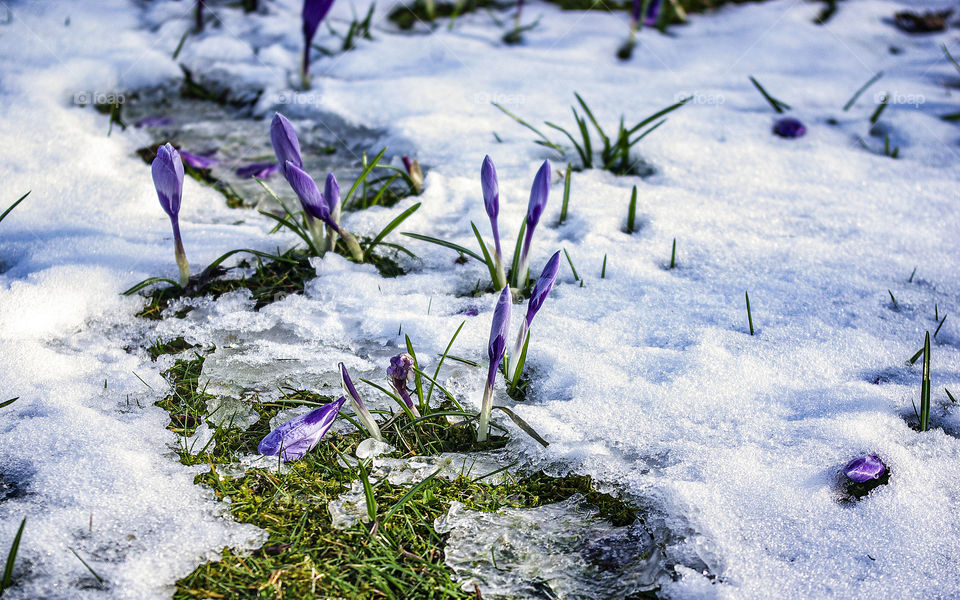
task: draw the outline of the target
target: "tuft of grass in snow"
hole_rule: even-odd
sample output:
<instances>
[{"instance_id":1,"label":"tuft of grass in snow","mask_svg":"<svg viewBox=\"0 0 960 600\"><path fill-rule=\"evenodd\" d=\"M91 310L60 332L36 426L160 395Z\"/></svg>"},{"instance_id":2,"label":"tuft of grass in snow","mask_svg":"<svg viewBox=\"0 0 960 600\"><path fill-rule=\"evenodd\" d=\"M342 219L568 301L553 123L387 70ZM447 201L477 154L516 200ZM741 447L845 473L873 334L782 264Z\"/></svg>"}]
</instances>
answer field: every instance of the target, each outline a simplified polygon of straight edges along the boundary
<instances>
[{"instance_id":1,"label":"tuft of grass in snow","mask_svg":"<svg viewBox=\"0 0 960 600\"><path fill-rule=\"evenodd\" d=\"M13 584L13 570L20 543L25 526L26 520L26 516L22 520L8 553L2 578L0 581L0 595Z\"/></svg>"},{"instance_id":2,"label":"tuft of grass in snow","mask_svg":"<svg viewBox=\"0 0 960 600\"><path fill-rule=\"evenodd\" d=\"M431 0L416 0L409 4L401 4L388 13L387 18L402 30L409 30L419 23L427 25L439 18L449 18L454 21L458 16L484 9L502 9L512 7L515 3L498 0L460 0L456 2L435 2Z\"/></svg>"},{"instance_id":3,"label":"tuft of grass in snow","mask_svg":"<svg viewBox=\"0 0 960 600\"><path fill-rule=\"evenodd\" d=\"M0 214L0 222L2 222L5 217L24 200L28 197L31 191L29 191L23 195L11 205Z\"/></svg>"},{"instance_id":4,"label":"tuft of grass in snow","mask_svg":"<svg viewBox=\"0 0 960 600\"><path fill-rule=\"evenodd\" d=\"M637 187L635 184L632 189L631 198L628 207L628 211L626 229L626 233L631 234L636 231L636 216L637 194Z\"/></svg>"},{"instance_id":5,"label":"tuft of grass in snow","mask_svg":"<svg viewBox=\"0 0 960 600\"><path fill-rule=\"evenodd\" d=\"M750 336L754 336L754 329L752 317L751 307L748 292L745 292L746 309L747 313L749 329Z\"/></svg>"}]
</instances>

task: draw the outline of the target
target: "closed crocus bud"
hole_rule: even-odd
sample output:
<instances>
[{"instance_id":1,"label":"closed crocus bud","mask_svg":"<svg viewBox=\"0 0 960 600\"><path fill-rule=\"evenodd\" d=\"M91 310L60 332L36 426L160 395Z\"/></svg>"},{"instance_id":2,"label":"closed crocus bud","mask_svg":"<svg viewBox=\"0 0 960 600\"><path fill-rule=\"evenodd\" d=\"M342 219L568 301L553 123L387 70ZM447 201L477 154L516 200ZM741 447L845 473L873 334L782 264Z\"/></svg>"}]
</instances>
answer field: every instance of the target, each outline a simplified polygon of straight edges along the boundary
<instances>
[{"instance_id":1,"label":"closed crocus bud","mask_svg":"<svg viewBox=\"0 0 960 600\"><path fill-rule=\"evenodd\" d=\"M773 128L773 132L780 137L789 138L795 138L803 136L806 132L806 128L798 119L790 117L785 117L776 121Z\"/></svg>"},{"instance_id":2,"label":"closed crocus bud","mask_svg":"<svg viewBox=\"0 0 960 600\"><path fill-rule=\"evenodd\" d=\"M214 151L203 154L197 154L184 151L179 152L184 163L195 169L201 170L210 168L219 162L219 161L211 156L217 151Z\"/></svg>"},{"instance_id":3,"label":"closed crocus bud","mask_svg":"<svg viewBox=\"0 0 960 600\"><path fill-rule=\"evenodd\" d=\"M411 412L415 418L419 418L420 414L411 397L408 390L408 384L412 378L414 366L413 358L408 354L404 353L391 358L390 365L387 369L387 374L391 384L400 396L404 403Z\"/></svg>"},{"instance_id":4,"label":"closed crocus bud","mask_svg":"<svg viewBox=\"0 0 960 600\"><path fill-rule=\"evenodd\" d=\"M351 400L355 411L370 436L379 441L383 441L379 427L372 415L366 408L343 363L339 363L339 367L341 375L342 386Z\"/></svg>"},{"instance_id":5,"label":"closed crocus bud","mask_svg":"<svg viewBox=\"0 0 960 600\"><path fill-rule=\"evenodd\" d=\"M329 173L325 182L324 199L326 200L331 220L339 225L341 212L340 199L340 190L339 185L333 173ZM332 251L335 249L338 237L338 231L328 225L326 233L326 251Z\"/></svg>"},{"instance_id":6,"label":"closed crocus bud","mask_svg":"<svg viewBox=\"0 0 960 600\"><path fill-rule=\"evenodd\" d=\"M270 138L282 173L287 176L286 165L288 161L302 168L302 158L297 134L289 120L280 113L276 113L271 123L270 130Z\"/></svg>"},{"instance_id":7,"label":"closed crocus bud","mask_svg":"<svg viewBox=\"0 0 960 600\"><path fill-rule=\"evenodd\" d=\"M886 467L879 457L873 454L869 454L855 459L849 462L844 468L844 474L850 480L856 483L863 483L878 479L883 476L886 471Z\"/></svg>"},{"instance_id":8,"label":"closed crocus bud","mask_svg":"<svg viewBox=\"0 0 960 600\"><path fill-rule=\"evenodd\" d=\"M411 159L406 155L402 155L402 161L413 185L415 193L418 195L422 192L423 180L423 176L421 168L417 159Z\"/></svg>"},{"instance_id":9,"label":"closed crocus bud","mask_svg":"<svg viewBox=\"0 0 960 600\"><path fill-rule=\"evenodd\" d=\"M494 237L497 260L501 258L501 247L498 229L499 197L498 181L496 171L493 162L489 156L485 156L481 169L481 184L485 208L487 214L490 220L492 232Z\"/></svg>"},{"instance_id":10,"label":"closed crocus bud","mask_svg":"<svg viewBox=\"0 0 960 600\"><path fill-rule=\"evenodd\" d=\"M514 378L520 374L515 372L520 366L518 362L529 333L529 329L536 314L542 306L553 286L558 275L560 260L560 251L557 251L549 260L541 273L528 301L526 315L515 343L514 351L508 355L508 366L507 373Z\"/></svg>"},{"instance_id":11,"label":"closed crocus bud","mask_svg":"<svg viewBox=\"0 0 960 600\"><path fill-rule=\"evenodd\" d=\"M488 375L483 395L478 427L477 440L481 442L487 440L490 414L492 410L493 392L497 369L505 353L510 324L512 298L509 286L504 288L499 297L494 311L488 345L488 356L489 360Z\"/></svg>"},{"instance_id":12,"label":"closed crocus bud","mask_svg":"<svg viewBox=\"0 0 960 600\"><path fill-rule=\"evenodd\" d=\"M158 148L156 157L151 166L152 176L161 206L170 218L173 232L175 248L175 256L180 274L180 286L185 287L189 281L190 272L181 237L178 218L181 202L184 172L183 165L179 153L171 144L167 143Z\"/></svg>"},{"instance_id":13,"label":"closed crocus bud","mask_svg":"<svg viewBox=\"0 0 960 600\"><path fill-rule=\"evenodd\" d=\"M520 259L518 272L515 283L520 288L525 287L528 278L529 262L529 252L534 231L546 206L549 194L551 172L549 161L544 161L536 175L531 190L526 221L526 231Z\"/></svg>"},{"instance_id":14,"label":"closed crocus bud","mask_svg":"<svg viewBox=\"0 0 960 600\"><path fill-rule=\"evenodd\" d=\"M332 426L342 406L346 402L346 398L342 396L337 400L305 414L287 421L269 433L258 445L258 452L263 455L274 456L280 455L283 462L299 460L320 441Z\"/></svg>"},{"instance_id":15,"label":"closed crocus bud","mask_svg":"<svg viewBox=\"0 0 960 600\"><path fill-rule=\"evenodd\" d=\"M647 27L652 27L656 25L659 17L661 4L661 0L650 0L645 14L644 23Z\"/></svg>"},{"instance_id":16,"label":"closed crocus bud","mask_svg":"<svg viewBox=\"0 0 960 600\"><path fill-rule=\"evenodd\" d=\"M302 169L291 161L286 161L286 174L291 187L299 198L304 211L313 217L322 221L334 229L338 229L337 224L332 220L328 205L312 177Z\"/></svg>"}]
</instances>

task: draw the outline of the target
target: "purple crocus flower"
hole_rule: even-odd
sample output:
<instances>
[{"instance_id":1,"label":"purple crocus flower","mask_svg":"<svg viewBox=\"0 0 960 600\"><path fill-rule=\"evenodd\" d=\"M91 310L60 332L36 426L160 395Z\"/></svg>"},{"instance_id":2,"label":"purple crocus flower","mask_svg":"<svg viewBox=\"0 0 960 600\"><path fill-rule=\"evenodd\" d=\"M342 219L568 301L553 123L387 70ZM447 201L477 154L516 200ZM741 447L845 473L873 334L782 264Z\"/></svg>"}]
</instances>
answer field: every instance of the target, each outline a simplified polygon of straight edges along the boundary
<instances>
[{"instance_id":1,"label":"purple crocus flower","mask_svg":"<svg viewBox=\"0 0 960 600\"><path fill-rule=\"evenodd\" d=\"M849 462L844 468L844 473L847 478L856 483L863 483L880 478L886 471L886 467L879 457L874 454L870 454L855 459Z\"/></svg>"},{"instance_id":2,"label":"purple crocus flower","mask_svg":"<svg viewBox=\"0 0 960 600\"><path fill-rule=\"evenodd\" d=\"M536 175L531 189L526 220L526 233L521 253L518 272L515 282L517 287L525 287L528 276L529 264L529 252L534 231L546 206L549 193L551 170L549 162L545 160Z\"/></svg>"},{"instance_id":3,"label":"purple crocus flower","mask_svg":"<svg viewBox=\"0 0 960 600\"><path fill-rule=\"evenodd\" d=\"M324 198L326 201L331 220L339 225L341 208L339 203L340 197L340 190L339 185L333 173L329 173L325 181ZM326 233L326 251L334 251L338 237L338 230L328 225Z\"/></svg>"},{"instance_id":4,"label":"purple crocus flower","mask_svg":"<svg viewBox=\"0 0 960 600\"><path fill-rule=\"evenodd\" d=\"M305 89L309 88L309 83L310 49L313 39L320 24L328 13L335 0L304 0L302 12L302 30L304 38L304 52L301 73L303 85Z\"/></svg>"},{"instance_id":5,"label":"purple crocus flower","mask_svg":"<svg viewBox=\"0 0 960 600\"><path fill-rule=\"evenodd\" d=\"M190 274L189 266L185 254L180 233L178 216L181 203L184 171L179 152L168 142L158 148L156 157L153 161L151 166L152 176L161 206L170 218L173 230L175 249L175 257L180 273L180 286L186 286L189 280Z\"/></svg>"},{"instance_id":6,"label":"purple crocus flower","mask_svg":"<svg viewBox=\"0 0 960 600\"><path fill-rule=\"evenodd\" d=\"M342 406L347 400L342 395L339 399L316 409L306 414L294 418L284 423L272 431L262 439L258 446L258 452L263 455L275 456L280 455L284 462L298 460L314 447L332 426Z\"/></svg>"},{"instance_id":7,"label":"purple crocus flower","mask_svg":"<svg viewBox=\"0 0 960 600\"><path fill-rule=\"evenodd\" d=\"M135 127L140 128L146 127L148 128L172 125L172 119L163 116L155 115L150 115L145 117L144 117L135 122Z\"/></svg>"},{"instance_id":8,"label":"purple crocus flower","mask_svg":"<svg viewBox=\"0 0 960 600\"><path fill-rule=\"evenodd\" d=\"M501 259L501 246L497 220L499 209L499 196L498 181L496 171L493 162L489 156L485 156L481 169L481 184L486 213L490 219L491 227L495 243L497 261Z\"/></svg>"},{"instance_id":9,"label":"purple crocus flower","mask_svg":"<svg viewBox=\"0 0 960 600\"><path fill-rule=\"evenodd\" d=\"M342 385L350 398L353 404L354 409L370 436L379 441L383 441L379 427L371 414L366 408L342 361L339 365L341 376Z\"/></svg>"},{"instance_id":10,"label":"purple crocus flower","mask_svg":"<svg viewBox=\"0 0 960 600\"><path fill-rule=\"evenodd\" d=\"M560 251L557 251L549 260L543 270L528 300L526 315L515 343L514 351L508 356L508 376L516 377L520 373L516 373L516 369L520 368L518 362L529 333L529 329L536 314L542 306L553 286L558 275L560 260Z\"/></svg>"},{"instance_id":11,"label":"purple crocus flower","mask_svg":"<svg viewBox=\"0 0 960 600\"><path fill-rule=\"evenodd\" d=\"M415 193L418 195L421 193L423 184L423 177L422 170L417 159L412 160L406 155L402 155L402 161L413 185Z\"/></svg>"},{"instance_id":12,"label":"purple crocus flower","mask_svg":"<svg viewBox=\"0 0 960 600\"><path fill-rule=\"evenodd\" d=\"M387 369L387 374L390 382L415 418L419 418L420 415L408 391L408 385L412 377L414 365L413 358L408 354L404 353L391 358L390 365Z\"/></svg>"},{"instance_id":13,"label":"purple crocus flower","mask_svg":"<svg viewBox=\"0 0 960 600\"><path fill-rule=\"evenodd\" d=\"M773 132L780 137L789 138L795 138L803 136L806 132L806 128L798 119L790 117L785 117L776 121L773 128Z\"/></svg>"},{"instance_id":14,"label":"purple crocus flower","mask_svg":"<svg viewBox=\"0 0 960 600\"><path fill-rule=\"evenodd\" d=\"M200 170L204 169L208 169L219 162L219 161L211 156L216 153L216 150L201 154L196 154L181 150L180 153L183 162L192 168Z\"/></svg>"},{"instance_id":15,"label":"purple crocus flower","mask_svg":"<svg viewBox=\"0 0 960 600\"><path fill-rule=\"evenodd\" d=\"M236 169L236 176L243 178L248 178L255 177L259 179L266 179L270 177L280 169L279 163L271 162L256 162L240 167Z\"/></svg>"},{"instance_id":16,"label":"purple crocus flower","mask_svg":"<svg viewBox=\"0 0 960 600\"><path fill-rule=\"evenodd\" d=\"M281 172L287 177L286 165L288 161L299 167L303 166L299 142L297 135L290 121L280 113L276 113L271 123L270 130L270 137Z\"/></svg>"},{"instance_id":17,"label":"purple crocus flower","mask_svg":"<svg viewBox=\"0 0 960 600\"><path fill-rule=\"evenodd\" d=\"M339 227L333 220L330 213L329 206L312 177L291 161L286 161L286 175L291 187L297 195L305 212L311 216L322 221L339 233Z\"/></svg>"},{"instance_id":18,"label":"purple crocus flower","mask_svg":"<svg viewBox=\"0 0 960 600\"><path fill-rule=\"evenodd\" d=\"M509 285L502 290L494 310L488 346L488 356L489 360L488 375L483 395L478 428L477 440L481 442L487 440L490 414L492 410L493 390L498 366L502 360L505 352L509 333L512 299Z\"/></svg>"}]
</instances>

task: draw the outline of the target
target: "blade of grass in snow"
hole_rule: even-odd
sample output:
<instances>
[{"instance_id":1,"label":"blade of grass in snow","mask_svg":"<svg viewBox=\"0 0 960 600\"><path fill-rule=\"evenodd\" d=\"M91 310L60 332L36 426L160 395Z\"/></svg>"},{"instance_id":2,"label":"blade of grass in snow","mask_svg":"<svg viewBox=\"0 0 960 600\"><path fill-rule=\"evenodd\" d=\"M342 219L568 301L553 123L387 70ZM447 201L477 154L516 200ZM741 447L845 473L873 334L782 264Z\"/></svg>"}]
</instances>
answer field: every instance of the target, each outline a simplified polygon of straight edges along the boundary
<instances>
[{"instance_id":1,"label":"blade of grass in snow","mask_svg":"<svg viewBox=\"0 0 960 600\"><path fill-rule=\"evenodd\" d=\"M68 548L73 554L93 576L99 584L103 585L104 581L103 578L93 570L91 566L72 548Z\"/></svg>"},{"instance_id":2,"label":"blade of grass in snow","mask_svg":"<svg viewBox=\"0 0 960 600\"><path fill-rule=\"evenodd\" d=\"M421 412L425 412L425 408L421 377L420 376L420 371L417 357L411 341L408 335L405 334L405 342L408 354L412 357L415 373L415 387L419 402L419 407Z\"/></svg>"},{"instance_id":3,"label":"blade of grass in snow","mask_svg":"<svg viewBox=\"0 0 960 600\"><path fill-rule=\"evenodd\" d=\"M364 168L359 175L344 198L340 201L342 206L347 206L350 199L359 186L365 182L367 177L383 157L387 151L387 147L384 147L373 160L365 164ZM364 153L364 160L366 156Z\"/></svg>"},{"instance_id":4,"label":"blade of grass in snow","mask_svg":"<svg viewBox=\"0 0 960 600\"><path fill-rule=\"evenodd\" d=\"M888 293L891 299L893 308L895 310L899 310L899 306L897 301L892 293L893 292L888 289Z\"/></svg>"},{"instance_id":5,"label":"blade of grass in snow","mask_svg":"<svg viewBox=\"0 0 960 600\"><path fill-rule=\"evenodd\" d=\"M409 232L401 232L401 235L407 236L418 240L446 247L457 251L466 256L473 258L479 262L486 263L486 261L479 255L471 250L457 244L436 238L420 234Z\"/></svg>"},{"instance_id":6,"label":"blade of grass in snow","mask_svg":"<svg viewBox=\"0 0 960 600\"><path fill-rule=\"evenodd\" d=\"M627 225L627 233L631 234L635 232L635 222L637 198L637 187L635 184L632 189L631 197L628 208Z\"/></svg>"},{"instance_id":7,"label":"blade of grass in snow","mask_svg":"<svg viewBox=\"0 0 960 600\"><path fill-rule=\"evenodd\" d=\"M565 174L564 181L563 196L560 215L558 224L562 225L566 221L571 187L572 164L568 162Z\"/></svg>"},{"instance_id":8,"label":"blade of grass in snow","mask_svg":"<svg viewBox=\"0 0 960 600\"><path fill-rule=\"evenodd\" d=\"M546 447L550 444L543 438L524 420L513 412L512 410L502 406L494 406L493 408L501 411L505 413L518 427L543 446Z\"/></svg>"},{"instance_id":9,"label":"blade of grass in snow","mask_svg":"<svg viewBox=\"0 0 960 600\"><path fill-rule=\"evenodd\" d=\"M3 591L10 587L12 583L12 578L13 570L21 539L24 529L26 521L26 517L24 517L18 529L8 554L3 574L2 580L0 580L0 595L2 595Z\"/></svg>"},{"instance_id":10,"label":"blade of grass in snow","mask_svg":"<svg viewBox=\"0 0 960 600\"><path fill-rule=\"evenodd\" d=\"M938 333L942 327L948 315L944 315L943 319L940 321L933 335L933 338L936 339Z\"/></svg>"},{"instance_id":11,"label":"blade of grass in snow","mask_svg":"<svg viewBox=\"0 0 960 600\"><path fill-rule=\"evenodd\" d=\"M748 292L745 292L746 307L748 319L749 332L752 337L754 334L754 327L753 325L751 307Z\"/></svg>"},{"instance_id":12,"label":"blade of grass in snow","mask_svg":"<svg viewBox=\"0 0 960 600\"><path fill-rule=\"evenodd\" d=\"M957 400L956 399L950 391L945 387L944 390L946 393L948 397L953 404L957 404Z\"/></svg>"},{"instance_id":13,"label":"blade of grass in snow","mask_svg":"<svg viewBox=\"0 0 960 600\"><path fill-rule=\"evenodd\" d=\"M676 256L676 238L673 238L671 256L669 268L671 269L675 268Z\"/></svg>"},{"instance_id":14,"label":"blade of grass in snow","mask_svg":"<svg viewBox=\"0 0 960 600\"><path fill-rule=\"evenodd\" d=\"M372 523L376 523L377 519L377 504L371 483L370 482L365 463L365 461L360 461L358 465L360 477L362 482L368 517Z\"/></svg>"},{"instance_id":15,"label":"blade of grass in snow","mask_svg":"<svg viewBox=\"0 0 960 600\"><path fill-rule=\"evenodd\" d=\"M920 414L920 431L927 431L929 427L930 399L931 391L930 385L931 353L930 334L926 331L923 353L923 367L921 391Z\"/></svg>"},{"instance_id":16,"label":"blade of grass in snow","mask_svg":"<svg viewBox=\"0 0 960 600\"><path fill-rule=\"evenodd\" d=\"M603 259L601 273L601 279L605 279L605 275L607 262L607 255L605 252Z\"/></svg>"},{"instance_id":17,"label":"blade of grass in snow","mask_svg":"<svg viewBox=\"0 0 960 600\"><path fill-rule=\"evenodd\" d=\"M759 82L751 75L749 79L765 99L778 114L791 109L791 106L771 96Z\"/></svg>"},{"instance_id":18,"label":"blade of grass in snow","mask_svg":"<svg viewBox=\"0 0 960 600\"><path fill-rule=\"evenodd\" d=\"M426 404L429 406L430 401L435 384L434 382L438 376L441 368L452 346L463 327L466 321L462 321L448 343L442 355L441 355L437 365L427 393Z\"/></svg>"},{"instance_id":19,"label":"blade of grass in snow","mask_svg":"<svg viewBox=\"0 0 960 600\"><path fill-rule=\"evenodd\" d=\"M857 90L844 106L842 110L846 112L854 105L857 100L866 90L883 76L883 71L879 71Z\"/></svg>"},{"instance_id":20,"label":"blade of grass in snow","mask_svg":"<svg viewBox=\"0 0 960 600\"><path fill-rule=\"evenodd\" d=\"M576 282L581 280L580 279L569 254L564 247L563 251L567 259L572 272Z\"/></svg>"},{"instance_id":21,"label":"blade of grass in snow","mask_svg":"<svg viewBox=\"0 0 960 600\"><path fill-rule=\"evenodd\" d=\"M19 399L19 397L14 397L14 398L4 401L0 404L0 408L5 408L5 407L10 405Z\"/></svg>"},{"instance_id":22,"label":"blade of grass in snow","mask_svg":"<svg viewBox=\"0 0 960 600\"><path fill-rule=\"evenodd\" d=\"M489 251L486 244L477 228L473 222L471 222L471 226L479 245L483 255L484 261L487 267L493 284L495 288L499 287L496 264Z\"/></svg>"},{"instance_id":23,"label":"blade of grass in snow","mask_svg":"<svg viewBox=\"0 0 960 600\"><path fill-rule=\"evenodd\" d=\"M890 94L888 93L883 96L880 103L870 118L870 124L876 124L882 114L889 104Z\"/></svg>"},{"instance_id":24,"label":"blade of grass in snow","mask_svg":"<svg viewBox=\"0 0 960 600\"><path fill-rule=\"evenodd\" d=\"M422 204L418 202L404 211L385 226L373 240L369 244L364 251L364 256L369 255L372 250L391 232L416 211Z\"/></svg>"},{"instance_id":25,"label":"blade of grass in snow","mask_svg":"<svg viewBox=\"0 0 960 600\"><path fill-rule=\"evenodd\" d=\"M0 222L2 222L4 218L30 194L32 190L26 193L17 200L3 212L0 216Z\"/></svg>"},{"instance_id":26,"label":"blade of grass in snow","mask_svg":"<svg viewBox=\"0 0 960 600\"><path fill-rule=\"evenodd\" d=\"M385 523L415 495L420 490L442 471L442 469L437 469L427 477L415 485L398 500L385 514L382 521Z\"/></svg>"},{"instance_id":27,"label":"blade of grass in snow","mask_svg":"<svg viewBox=\"0 0 960 600\"><path fill-rule=\"evenodd\" d=\"M908 279L908 283L912 283L914 277L918 267L916 266L915 266L909 278Z\"/></svg>"},{"instance_id":28,"label":"blade of grass in snow","mask_svg":"<svg viewBox=\"0 0 960 600\"><path fill-rule=\"evenodd\" d=\"M541 138L541 145L551 148L556 151L563 157L564 153L562 147L552 141L540 131L496 102L491 102L491 104L521 125L529 129Z\"/></svg>"}]
</instances>

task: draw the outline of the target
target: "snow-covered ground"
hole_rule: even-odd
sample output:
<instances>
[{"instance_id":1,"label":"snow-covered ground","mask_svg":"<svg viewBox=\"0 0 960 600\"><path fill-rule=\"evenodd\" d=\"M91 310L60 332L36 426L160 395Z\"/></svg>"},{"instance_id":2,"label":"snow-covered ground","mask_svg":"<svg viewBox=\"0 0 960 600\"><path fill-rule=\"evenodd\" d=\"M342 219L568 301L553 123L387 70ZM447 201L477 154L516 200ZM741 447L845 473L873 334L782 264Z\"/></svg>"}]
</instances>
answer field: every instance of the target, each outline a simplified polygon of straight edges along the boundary
<instances>
[{"instance_id":1,"label":"snow-covered ground","mask_svg":"<svg viewBox=\"0 0 960 600\"><path fill-rule=\"evenodd\" d=\"M940 51L941 42L960 55L955 32L909 37L888 23L893 13L914 3L847 0L826 27L811 24L822 4L787 0L728 8L662 34L644 30L631 62L614 58L627 30L625 15L564 13L546 4L527 5L526 18L543 17L520 47L505 47L490 15L475 13L426 35L402 35L381 26L354 51L315 61L312 92L291 89L300 44L298 2L278 0L256 17L213 4L221 24L186 42L179 60L195 69L266 89L256 108L266 124L275 109L300 118L327 111L413 144L429 171L421 209L401 228L473 245L470 221L489 231L480 196L479 167L485 153L495 160L501 181L501 231L511 240L522 218L533 173L553 153L532 143L532 134L489 105L491 99L530 121L569 124L573 91L580 91L602 123L614 129L621 112L633 122L687 94L696 97L638 148L657 173L644 180L596 171L574 173L568 222L557 228L561 187L558 180L533 245L534 272L561 246L567 249L584 283L578 285L566 265L535 325L528 364L535 375L530 399L515 409L552 443L545 451L524 439L528 459L590 474L660 508L685 540L678 549L715 578L679 566L680 578L664 582L663 595L680 598L885 597L950 598L960 596L960 443L960 416L942 390L960 391L958 129L937 116L960 109L954 89L960 77ZM21 398L0 411L0 545L27 519L11 598L169 598L172 583L225 546L257 547L260 532L232 522L175 458L167 414L152 404L167 392L158 364L125 349L171 333L243 352L245 363L268 367L280 357L315 366L318 386L332 377L338 359L361 372L376 369L369 347L397 344L400 326L425 356L441 351L460 320L467 320L456 347L461 356L484 357L493 297L464 297L486 273L480 264L453 265L454 252L409 240L408 246L422 257L410 274L390 281L334 255L324 258L306 292L256 311L239 292L181 322L145 323L133 316L143 302L118 293L146 276L175 274L168 222L157 202L148 168L133 152L153 139L133 128L106 135L108 119L75 100L177 81L181 71L170 57L191 22L190 2L0 2L0 96L0 210L30 189L32 193L0 226L0 399ZM201 266L233 247L272 249L293 239L268 234L271 225L253 211L228 210L217 192L187 180L180 222L189 259ZM890 483L853 505L837 502L837 470L864 451L878 453L892 470ZM920 368L903 365L935 328L934 305L946 321L933 344L933 431L917 434L905 421L920 393ZM774 114L747 79L752 73L808 126L807 136L789 141L771 135ZM893 101L880 120L902 156L893 160L860 147L882 148L882 138L867 135L878 92L890 92ZM377 231L398 209L375 209L345 216L348 229L362 234ZM482 374L463 368L458 377L464 398L478 406ZM639 186L640 232L623 233L631 186ZM856 88L880 69L886 74L848 113L840 109ZM337 26L367 4L342 1L331 12ZM750 291L756 335L748 334L743 292ZM72 548L109 582L98 589ZM678 268L667 270L672 239L677 238ZM317 42L332 47L337 42L322 29Z\"/></svg>"}]
</instances>

